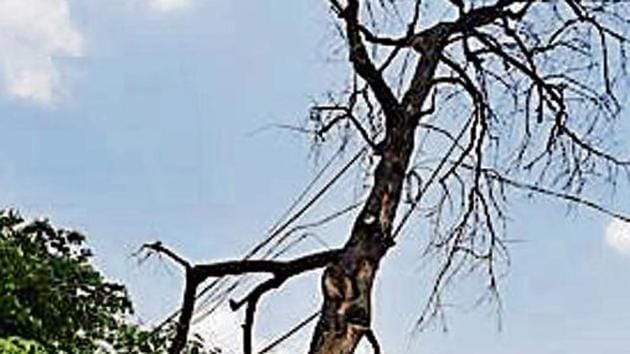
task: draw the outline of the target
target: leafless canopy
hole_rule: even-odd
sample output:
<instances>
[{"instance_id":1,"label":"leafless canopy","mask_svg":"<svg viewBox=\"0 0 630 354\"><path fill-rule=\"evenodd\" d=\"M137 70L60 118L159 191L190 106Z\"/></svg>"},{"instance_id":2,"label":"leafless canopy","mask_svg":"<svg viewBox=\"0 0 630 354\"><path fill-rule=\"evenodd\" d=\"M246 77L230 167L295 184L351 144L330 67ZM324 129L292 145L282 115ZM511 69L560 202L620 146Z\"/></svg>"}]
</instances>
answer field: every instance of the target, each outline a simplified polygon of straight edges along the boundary
<instances>
[{"instance_id":1,"label":"leafless canopy","mask_svg":"<svg viewBox=\"0 0 630 354\"><path fill-rule=\"evenodd\" d=\"M615 186L619 177L629 177L630 161L615 155L615 124L621 113L627 87L626 64L627 35L630 5L622 1L508 1L330 1L332 10L341 20L338 32L350 48L355 73L348 90L335 95L329 93L322 104L315 105L311 119L316 138L323 140L335 130L342 133L344 142L356 136L365 141L376 156L387 138L388 124L396 114L386 111L396 106L412 115L418 143L406 175L406 208L393 234L397 236L410 217L417 215L430 220L430 242L426 251L441 262L429 300L418 321L420 326L441 311L440 295L444 287L463 269L487 274L489 294L498 300L497 264L508 260L506 244L509 198L520 190L529 195L544 195L596 210L626 221L628 217L608 209L596 199L588 199L594 190L601 193L601 185ZM429 89L425 88L427 64L423 59L433 55L438 58ZM428 90L428 99L422 99L422 90Z\"/></svg>"},{"instance_id":2,"label":"leafless canopy","mask_svg":"<svg viewBox=\"0 0 630 354\"><path fill-rule=\"evenodd\" d=\"M556 198L630 222L630 218L608 209L588 191L600 191L600 185L614 186L619 176L630 176L630 162L616 155L613 131L625 100L622 91L627 88L625 65L630 4L621 1L441 0L328 0L352 73L349 86L340 93L329 93L312 107L308 127L299 130L312 133L319 145L342 137L343 142L363 141L376 164L367 171L373 182L346 247L285 262L244 260L226 264L191 266L171 253L171 257L185 267L194 290L187 287L176 346L187 334L196 288L206 277L264 271L274 276L258 286L244 300L232 303L235 308L246 304L245 353L251 353L251 326L257 301L264 292L280 286L291 276L311 269L327 267L352 253L349 249L364 241L360 236L366 215L379 215L379 234L385 249L373 261L374 268L409 220L416 216L430 221L428 253L440 262L427 303L418 320L419 325L440 313L442 291L462 270L483 273L491 298L497 298L498 266L507 260L506 230L508 199L519 192ZM360 327L359 340L363 335L380 351L375 335L369 328ZM315 338L310 353L324 353L323 346ZM168 250L155 244L147 247L169 255ZM354 338L342 347L352 351L356 343Z\"/></svg>"}]
</instances>

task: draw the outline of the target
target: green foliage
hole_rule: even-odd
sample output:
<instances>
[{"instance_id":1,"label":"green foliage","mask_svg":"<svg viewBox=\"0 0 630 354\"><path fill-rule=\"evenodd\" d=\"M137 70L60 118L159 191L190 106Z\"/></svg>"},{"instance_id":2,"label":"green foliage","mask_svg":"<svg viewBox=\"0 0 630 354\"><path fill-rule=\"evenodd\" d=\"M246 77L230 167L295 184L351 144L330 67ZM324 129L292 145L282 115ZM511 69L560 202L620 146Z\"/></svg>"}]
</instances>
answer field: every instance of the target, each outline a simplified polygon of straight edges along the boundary
<instances>
[{"instance_id":1,"label":"green foliage","mask_svg":"<svg viewBox=\"0 0 630 354\"><path fill-rule=\"evenodd\" d=\"M0 338L0 353L7 354L44 354L45 352L41 345L36 342L31 340L27 340L17 337L11 337L9 338Z\"/></svg>"},{"instance_id":2,"label":"green foliage","mask_svg":"<svg viewBox=\"0 0 630 354\"><path fill-rule=\"evenodd\" d=\"M123 285L108 281L89 263L93 253L85 245L86 237L79 232L53 228L47 219L27 222L17 212L0 210L0 353L88 353L113 351L117 353L165 353L170 335L170 330L151 332L124 320L133 311L131 302ZM204 353L200 341L192 341L188 347L188 353Z\"/></svg>"},{"instance_id":3,"label":"green foliage","mask_svg":"<svg viewBox=\"0 0 630 354\"><path fill-rule=\"evenodd\" d=\"M124 286L107 281L88 263L92 252L84 246L85 236L74 231L56 230L45 220L26 223L16 212L0 212L0 311L0 336L18 336L35 340L45 346L48 351L81 352L95 351L95 340L102 338L117 324L119 317L131 312L132 306Z\"/></svg>"}]
</instances>

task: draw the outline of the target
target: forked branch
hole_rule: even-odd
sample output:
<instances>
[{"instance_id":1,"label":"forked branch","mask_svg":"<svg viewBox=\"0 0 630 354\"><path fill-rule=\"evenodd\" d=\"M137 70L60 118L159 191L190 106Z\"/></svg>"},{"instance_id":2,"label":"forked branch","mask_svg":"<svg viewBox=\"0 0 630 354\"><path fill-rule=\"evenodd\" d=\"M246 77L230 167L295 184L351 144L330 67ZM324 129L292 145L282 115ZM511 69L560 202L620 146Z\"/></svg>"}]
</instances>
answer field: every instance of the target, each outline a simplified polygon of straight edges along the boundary
<instances>
[{"instance_id":1,"label":"forked branch","mask_svg":"<svg viewBox=\"0 0 630 354\"><path fill-rule=\"evenodd\" d=\"M244 354L252 354L252 328L258 301L267 292L278 287L290 278L308 271L325 267L339 258L342 250L332 250L319 252L300 257L287 261L265 260L242 260L193 265L157 241L153 243L143 245L141 249L149 252L147 257L153 253L162 254L170 258L183 267L186 275L183 301L174 339L169 350L169 354L179 354L184 349L186 342L194 309L196 291L199 284L211 277L220 277L228 275L238 275L250 273L269 273L273 277L256 286L244 299L238 301L231 301L230 306L234 311L247 304L243 327L244 331L243 344Z\"/></svg>"}]
</instances>

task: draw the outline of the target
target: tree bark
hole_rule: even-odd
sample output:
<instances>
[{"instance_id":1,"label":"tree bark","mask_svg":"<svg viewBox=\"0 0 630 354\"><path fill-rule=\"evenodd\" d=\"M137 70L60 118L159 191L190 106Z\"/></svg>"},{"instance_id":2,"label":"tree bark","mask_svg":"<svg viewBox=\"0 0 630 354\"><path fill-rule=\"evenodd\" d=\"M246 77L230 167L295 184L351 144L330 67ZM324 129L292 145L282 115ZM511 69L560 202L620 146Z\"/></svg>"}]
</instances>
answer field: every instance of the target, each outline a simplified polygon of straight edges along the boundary
<instances>
[{"instance_id":1,"label":"tree bark","mask_svg":"<svg viewBox=\"0 0 630 354\"><path fill-rule=\"evenodd\" d=\"M355 221L350 235L340 259L326 267L322 277L322 288L324 299L320 317L315 329L309 350L309 354L348 354L353 353L360 340L370 330L371 320L371 294L376 274L381 260L394 242L391 236L392 226L401 197L405 176L414 147L415 130L420 110L430 91L434 74L439 60L440 44L436 42L434 50L425 52L418 64L410 95L403 98L400 104L394 100L389 107L382 107L386 114L386 135L378 163L374 175L374 182L367 201ZM353 27L349 23L349 38L351 49L351 60L360 76L362 70L370 70L371 63L366 52L361 53L361 45L360 38L352 38ZM379 85L380 78L368 73L367 82L372 81ZM389 87L376 87L372 84L372 90L389 90ZM385 97L392 97L385 93Z\"/></svg>"}]
</instances>

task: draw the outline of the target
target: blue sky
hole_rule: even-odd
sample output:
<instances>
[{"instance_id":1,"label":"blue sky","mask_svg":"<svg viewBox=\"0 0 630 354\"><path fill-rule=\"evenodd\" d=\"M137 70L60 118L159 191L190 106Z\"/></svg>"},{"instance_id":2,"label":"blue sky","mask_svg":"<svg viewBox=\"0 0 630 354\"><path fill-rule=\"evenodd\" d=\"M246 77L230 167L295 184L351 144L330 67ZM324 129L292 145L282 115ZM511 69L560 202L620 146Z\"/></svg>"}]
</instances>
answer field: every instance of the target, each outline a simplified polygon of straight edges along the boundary
<instances>
[{"instance_id":1,"label":"blue sky","mask_svg":"<svg viewBox=\"0 0 630 354\"><path fill-rule=\"evenodd\" d=\"M178 304L181 278L177 268L153 259L139 265L130 255L144 242L159 239L196 262L238 257L257 242L317 170L308 139L285 131L262 128L272 123L298 124L304 121L311 98L343 83L347 76L347 65L331 52L336 49L329 18L322 1L122 0L96 1L46 0L0 0L0 58L2 86L0 105L0 202L3 207L16 207L29 216L49 216L56 225L85 230L97 255L96 264L109 276L127 283L138 308L138 319L148 324L160 319ZM459 305L449 312L449 332L411 333L426 296L427 278L420 255L423 236L409 232L384 262L376 290L375 325L387 353L397 353L485 353L590 353L623 354L630 348L630 230L586 209L567 214L566 206L557 202L521 200L513 204L512 236L525 241L512 246L512 265L503 284L503 312L500 332L492 307L471 308ZM308 274L266 298L257 325L259 343L270 339L318 307L318 274ZM239 317L224 310L204 321L221 344L234 350L231 329L238 326ZM349 177L307 219L312 220L356 196L356 181ZM347 218L329 227L321 235L329 245L340 245L349 228ZM627 186L618 190L617 207L630 212ZM284 352L303 348L309 329L288 344ZM469 291L463 286L456 298L465 298ZM606 243L606 228L613 231Z\"/></svg>"}]
</instances>

